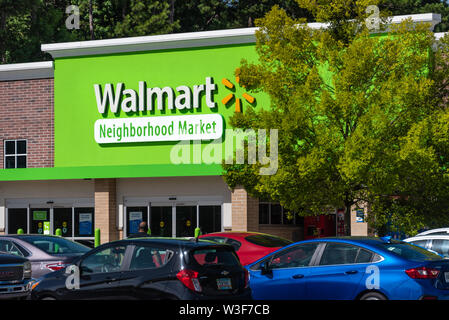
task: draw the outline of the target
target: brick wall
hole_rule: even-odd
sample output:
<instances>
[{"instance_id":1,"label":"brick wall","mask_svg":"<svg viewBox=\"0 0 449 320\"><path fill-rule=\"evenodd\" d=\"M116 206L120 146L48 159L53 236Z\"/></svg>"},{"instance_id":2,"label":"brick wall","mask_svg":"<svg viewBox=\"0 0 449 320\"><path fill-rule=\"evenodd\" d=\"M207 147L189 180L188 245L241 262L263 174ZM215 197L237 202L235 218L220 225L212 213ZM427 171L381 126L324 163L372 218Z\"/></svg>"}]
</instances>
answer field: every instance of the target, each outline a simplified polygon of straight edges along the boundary
<instances>
[{"instance_id":1,"label":"brick wall","mask_svg":"<svg viewBox=\"0 0 449 320\"><path fill-rule=\"evenodd\" d=\"M239 186L233 190L231 197L232 201L232 231L252 231L257 232L259 228L258 214L259 210L258 207L259 203L258 199L253 198L247 194L246 190L243 187Z\"/></svg>"},{"instance_id":2,"label":"brick wall","mask_svg":"<svg viewBox=\"0 0 449 320\"><path fill-rule=\"evenodd\" d=\"M122 235L120 233L117 228L117 214L116 191L116 179L95 179L95 228L100 228L100 242L103 244L112 241L119 240Z\"/></svg>"},{"instance_id":3,"label":"brick wall","mask_svg":"<svg viewBox=\"0 0 449 320\"><path fill-rule=\"evenodd\" d=\"M31 168L44 167L54 167L54 102L53 79L34 79L32 80L0 81L0 110L1 114L0 121L0 168L4 168L4 140L27 139L27 167Z\"/></svg>"}]
</instances>

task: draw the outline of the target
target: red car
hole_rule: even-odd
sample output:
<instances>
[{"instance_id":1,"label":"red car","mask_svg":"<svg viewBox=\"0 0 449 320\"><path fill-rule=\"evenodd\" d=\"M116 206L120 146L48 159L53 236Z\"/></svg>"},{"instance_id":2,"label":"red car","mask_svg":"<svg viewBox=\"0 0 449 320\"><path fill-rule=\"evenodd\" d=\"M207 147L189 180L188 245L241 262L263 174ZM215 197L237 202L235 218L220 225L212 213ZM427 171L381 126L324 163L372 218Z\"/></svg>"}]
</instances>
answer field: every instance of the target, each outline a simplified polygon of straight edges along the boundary
<instances>
[{"instance_id":1,"label":"red car","mask_svg":"<svg viewBox=\"0 0 449 320\"><path fill-rule=\"evenodd\" d=\"M252 232L219 232L202 235L199 238L216 242L229 244L233 246L240 260L241 264L245 266L282 247L290 244L293 242L276 236L267 234Z\"/></svg>"}]
</instances>

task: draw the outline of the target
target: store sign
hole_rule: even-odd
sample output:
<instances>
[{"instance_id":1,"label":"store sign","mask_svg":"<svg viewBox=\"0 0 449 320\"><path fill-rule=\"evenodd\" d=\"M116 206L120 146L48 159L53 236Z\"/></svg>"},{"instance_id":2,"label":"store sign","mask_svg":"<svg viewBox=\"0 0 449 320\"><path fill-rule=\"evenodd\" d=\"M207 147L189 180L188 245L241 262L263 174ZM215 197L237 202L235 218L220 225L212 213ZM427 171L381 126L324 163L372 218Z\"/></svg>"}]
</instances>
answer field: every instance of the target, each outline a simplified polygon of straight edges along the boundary
<instances>
[{"instance_id":1,"label":"store sign","mask_svg":"<svg viewBox=\"0 0 449 320\"><path fill-rule=\"evenodd\" d=\"M46 235L50 235L50 223L49 221L45 221L43 224L43 234Z\"/></svg>"},{"instance_id":2,"label":"store sign","mask_svg":"<svg viewBox=\"0 0 449 320\"><path fill-rule=\"evenodd\" d=\"M357 209L356 212L356 222L360 223L364 223L365 221L364 209L363 208L361 209Z\"/></svg>"},{"instance_id":3,"label":"store sign","mask_svg":"<svg viewBox=\"0 0 449 320\"><path fill-rule=\"evenodd\" d=\"M47 211L33 211L33 220L47 220Z\"/></svg>"},{"instance_id":4,"label":"store sign","mask_svg":"<svg viewBox=\"0 0 449 320\"><path fill-rule=\"evenodd\" d=\"M168 116L130 118L106 119L97 120L94 127L95 137L95 141L100 144L111 143L142 142L161 141L203 140L212 140L220 138L223 132L223 120L221 116L217 114L205 114L203 115Z\"/></svg>"},{"instance_id":5,"label":"store sign","mask_svg":"<svg viewBox=\"0 0 449 320\"><path fill-rule=\"evenodd\" d=\"M100 144L115 143L197 140L213 140L221 137L223 132L223 118L217 114L204 114L202 115L166 116L150 117L133 117L97 120L94 127L95 141ZM147 88L146 82L140 81L138 91L131 89L124 89L124 83L118 83L114 86L110 83L103 85L104 90L102 94L102 85L94 84L98 113L105 115L108 111L107 105L111 113L116 114L120 112L131 113L153 111L155 104L160 112L164 110L166 105L169 111L175 108L179 110L200 108L201 102L201 95L205 94L205 104L212 109L216 107L214 100L214 93L216 86L213 82L212 77L206 77L205 84L195 85L191 88L185 85L179 86L175 90L170 87L161 87Z\"/></svg>"},{"instance_id":6,"label":"store sign","mask_svg":"<svg viewBox=\"0 0 449 320\"><path fill-rule=\"evenodd\" d=\"M161 88L159 87L147 88L146 82L139 80L139 88L138 92L132 89L124 89L124 83L117 83L114 90L111 82L104 86L104 94L99 84L94 84L95 94L99 113L103 114L107 112L107 105L109 105L111 113L118 113L120 110L126 113L133 112L153 111L153 105L157 104L157 110L164 110L165 97L167 101L167 107L170 111L175 107L179 110L195 108L197 109L200 107L201 95L205 93L206 105L210 108L215 108L216 104L213 100L214 92L217 88L213 81L212 77L206 77L205 84L195 85L191 88L184 85L176 87L177 96L174 90L169 86Z\"/></svg>"}]
</instances>

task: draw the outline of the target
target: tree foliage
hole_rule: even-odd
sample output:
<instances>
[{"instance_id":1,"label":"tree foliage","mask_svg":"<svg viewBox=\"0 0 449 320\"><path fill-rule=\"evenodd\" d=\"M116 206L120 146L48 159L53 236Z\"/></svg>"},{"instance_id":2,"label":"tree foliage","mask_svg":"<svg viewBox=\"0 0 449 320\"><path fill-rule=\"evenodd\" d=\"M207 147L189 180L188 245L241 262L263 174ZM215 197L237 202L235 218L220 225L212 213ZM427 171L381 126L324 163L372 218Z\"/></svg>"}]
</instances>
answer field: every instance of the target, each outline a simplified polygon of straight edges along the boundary
<instances>
[{"instance_id":1,"label":"tree foliage","mask_svg":"<svg viewBox=\"0 0 449 320\"><path fill-rule=\"evenodd\" d=\"M437 155L429 152L437 149L421 136L426 132L434 139L440 127L428 133L430 123L443 125L444 121L433 121L428 117L444 110L444 106L435 99L435 76L430 51L435 38L428 25L413 25L410 20L391 28L390 33L383 36L372 36L363 23L367 8L373 1L354 1L351 12L343 10L348 1L333 0L321 3L311 0L298 0L299 4L312 11L316 19L329 22L329 29L311 30L303 21L289 17L284 10L276 7L264 18L257 21L260 30L256 33L259 61L253 64L243 61L238 73L242 84L254 92L263 91L269 94L272 104L265 110L257 110L232 118L232 125L236 127L279 128L279 171L273 176L259 176L255 170L225 166L227 183L232 186L243 184L253 195L264 195L303 215L323 213L329 205L338 208L346 208L347 231L349 232L350 208L363 202L372 204L373 218L396 196L406 204L418 221L436 216L435 207L442 207L447 201L447 180L443 179ZM432 192L438 187L438 195Z\"/></svg>"},{"instance_id":2,"label":"tree foliage","mask_svg":"<svg viewBox=\"0 0 449 320\"><path fill-rule=\"evenodd\" d=\"M331 20L329 14L333 14L339 10L347 16L352 16L354 8L351 1L338 7L328 5L334 2L309 0L300 5L294 0L199 0L191 1L169 0L5 0L0 0L0 63L8 63L38 61L52 58L40 51L40 44L47 43L77 41L158 34L177 32L190 32L234 28L254 27L256 19L261 18L275 5L285 10L288 15L295 19L303 18L310 22L316 20ZM437 0L424 1L393 0L381 5L395 15L426 12L442 13L443 23L437 26L438 32L449 29L449 7L446 2ZM70 5L77 5L80 11L80 29L69 30L64 26L68 15L65 10ZM336 32L342 30L338 20L334 19ZM313 15L317 8L325 6L326 10L321 10L319 15ZM370 4L376 4L372 0Z\"/></svg>"}]
</instances>

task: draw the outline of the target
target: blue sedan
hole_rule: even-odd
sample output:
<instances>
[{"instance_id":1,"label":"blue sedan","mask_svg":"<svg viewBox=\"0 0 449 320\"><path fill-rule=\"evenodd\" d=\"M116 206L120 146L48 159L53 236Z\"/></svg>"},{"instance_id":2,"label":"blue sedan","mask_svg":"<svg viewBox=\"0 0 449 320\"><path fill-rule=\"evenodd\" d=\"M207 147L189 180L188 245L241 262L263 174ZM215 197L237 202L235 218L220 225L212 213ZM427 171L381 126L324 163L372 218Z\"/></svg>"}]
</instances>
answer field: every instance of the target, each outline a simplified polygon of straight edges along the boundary
<instances>
[{"instance_id":1,"label":"blue sedan","mask_svg":"<svg viewBox=\"0 0 449 320\"><path fill-rule=\"evenodd\" d=\"M383 300L390 299L401 300L434 299L449 299L449 260L445 260L441 256L414 245L386 238L352 237L342 238L323 238L298 242L282 248L247 266L250 273L250 286L252 290L254 299L265 300L352 300L356 299L367 300Z\"/></svg>"}]
</instances>

